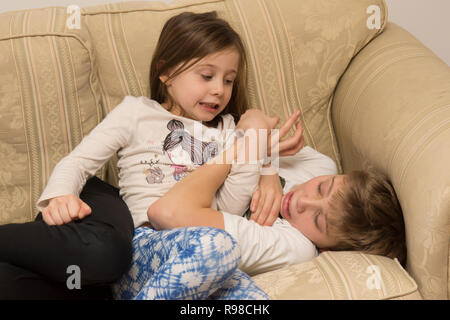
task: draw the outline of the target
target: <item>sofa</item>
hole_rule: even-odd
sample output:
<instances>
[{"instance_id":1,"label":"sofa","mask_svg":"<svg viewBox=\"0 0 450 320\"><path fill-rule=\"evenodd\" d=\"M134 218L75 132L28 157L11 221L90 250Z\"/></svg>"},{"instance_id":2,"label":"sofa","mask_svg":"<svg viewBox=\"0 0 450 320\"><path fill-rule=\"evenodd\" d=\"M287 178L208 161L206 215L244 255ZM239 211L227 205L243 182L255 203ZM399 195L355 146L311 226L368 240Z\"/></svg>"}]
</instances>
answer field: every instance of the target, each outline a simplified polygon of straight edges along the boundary
<instances>
[{"instance_id":1,"label":"sofa","mask_svg":"<svg viewBox=\"0 0 450 320\"><path fill-rule=\"evenodd\" d=\"M85 7L51 7L0 13L0 20L0 214L0 224L30 222L37 214L35 204L57 162L74 148L126 95L149 96L149 70L152 53L164 22L170 17L183 11L203 12L215 10L240 33L249 53L249 108L258 108L283 120L296 109L301 109L305 143L332 158L341 173L371 165L389 177L397 193L404 213L407 240L407 264L404 269L396 259L356 252L324 252L311 261L255 276L255 281L274 299L448 299L450 294L449 256L450 206L450 68L432 52L406 31L388 20L387 6L382 0L180 0L168 3L151 1L127 2ZM115 156L95 175L117 187L118 175Z\"/></svg>"}]
</instances>

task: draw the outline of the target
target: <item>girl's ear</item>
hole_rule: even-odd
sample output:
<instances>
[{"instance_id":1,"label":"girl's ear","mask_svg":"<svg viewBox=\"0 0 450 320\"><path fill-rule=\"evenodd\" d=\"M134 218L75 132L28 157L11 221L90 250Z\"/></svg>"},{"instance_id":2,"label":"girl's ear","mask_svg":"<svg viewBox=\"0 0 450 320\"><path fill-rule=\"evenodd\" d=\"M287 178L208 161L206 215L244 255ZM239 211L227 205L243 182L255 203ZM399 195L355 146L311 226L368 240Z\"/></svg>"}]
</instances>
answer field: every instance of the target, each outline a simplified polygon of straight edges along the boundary
<instances>
[{"instance_id":1,"label":"girl's ear","mask_svg":"<svg viewBox=\"0 0 450 320\"><path fill-rule=\"evenodd\" d=\"M171 85L170 84L170 82L168 82L169 76L168 77L167 73L163 73L165 74L161 74L159 77L159 78L163 84L165 84L167 86Z\"/></svg>"},{"instance_id":2,"label":"girl's ear","mask_svg":"<svg viewBox=\"0 0 450 320\"><path fill-rule=\"evenodd\" d=\"M169 72L167 71L165 72L159 76L159 78L163 84L164 83L166 86L170 83L167 83L167 81L169 77ZM157 64L157 66L156 68L158 73L159 68L160 69L164 62L164 60L160 60Z\"/></svg>"}]
</instances>

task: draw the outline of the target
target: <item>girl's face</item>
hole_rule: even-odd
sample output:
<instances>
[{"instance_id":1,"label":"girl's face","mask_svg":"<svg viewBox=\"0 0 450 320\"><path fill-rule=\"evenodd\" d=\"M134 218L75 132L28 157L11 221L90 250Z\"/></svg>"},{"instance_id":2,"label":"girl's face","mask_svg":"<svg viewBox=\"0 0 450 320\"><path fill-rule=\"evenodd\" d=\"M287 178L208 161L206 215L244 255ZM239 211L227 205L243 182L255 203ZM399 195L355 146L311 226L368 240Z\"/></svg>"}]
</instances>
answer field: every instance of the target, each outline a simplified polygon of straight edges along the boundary
<instances>
[{"instance_id":1,"label":"girl's face","mask_svg":"<svg viewBox=\"0 0 450 320\"><path fill-rule=\"evenodd\" d=\"M302 184L295 186L286 194L282 198L281 215L294 227L300 231L319 248L329 248L336 244L336 240L327 231L327 217L335 211L330 210L330 201L334 193L343 187L344 181L344 175L326 175L314 178Z\"/></svg>"},{"instance_id":2,"label":"girl's face","mask_svg":"<svg viewBox=\"0 0 450 320\"><path fill-rule=\"evenodd\" d=\"M186 70L175 77L167 81L169 75L165 74L160 76L160 80L166 83L167 88L174 104L171 110L171 113L200 121L210 121L223 111L227 105L231 97L234 81L237 75L239 60L239 52L235 49L227 49L207 56ZM167 109L169 109L168 100L161 104Z\"/></svg>"}]
</instances>

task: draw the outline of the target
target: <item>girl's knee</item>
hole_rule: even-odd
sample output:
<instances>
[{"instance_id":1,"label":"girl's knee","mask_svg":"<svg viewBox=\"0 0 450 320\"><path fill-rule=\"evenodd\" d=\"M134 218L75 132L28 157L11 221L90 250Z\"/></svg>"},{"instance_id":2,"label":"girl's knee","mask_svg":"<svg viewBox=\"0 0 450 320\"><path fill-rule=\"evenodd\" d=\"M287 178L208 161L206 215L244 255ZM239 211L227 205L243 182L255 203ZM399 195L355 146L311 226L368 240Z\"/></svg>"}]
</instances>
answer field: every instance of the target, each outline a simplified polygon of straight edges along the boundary
<instances>
[{"instance_id":1,"label":"girl's knee","mask_svg":"<svg viewBox=\"0 0 450 320\"><path fill-rule=\"evenodd\" d=\"M112 283L119 279L127 270L131 262L132 250L131 241L112 228L107 234L103 234L102 241L99 242L88 251L85 257L88 262L84 275L87 283Z\"/></svg>"}]
</instances>

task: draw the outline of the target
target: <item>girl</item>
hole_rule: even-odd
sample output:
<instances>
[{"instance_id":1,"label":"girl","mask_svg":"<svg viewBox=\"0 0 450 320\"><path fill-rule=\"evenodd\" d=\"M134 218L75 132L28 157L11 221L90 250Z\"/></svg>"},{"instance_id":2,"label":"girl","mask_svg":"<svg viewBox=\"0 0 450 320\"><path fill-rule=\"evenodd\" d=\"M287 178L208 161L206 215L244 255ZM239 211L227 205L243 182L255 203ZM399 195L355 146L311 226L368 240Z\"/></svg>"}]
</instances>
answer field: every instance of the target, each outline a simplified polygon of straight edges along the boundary
<instances>
[{"instance_id":1,"label":"girl","mask_svg":"<svg viewBox=\"0 0 450 320\"><path fill-rule=\"evenodd\" d=\"M203 14L183 13L170 19L164 26L152 60L150 74L151 98L128 96L93 129L72 152L56 165L47 185L37 203L37 207L42 213L37 221L26 224L0 226L0 285L3 293L15 298L29 297L42 299L43 287L47 288L49 298L68 297L90 297L94 295L83 295L81 291L113 282L125 271L131 257L130 239L133 233L129 218L129 210L134 228L148 224L147 210L153 202L166 193L181 177L180 173L191 172L211 158L216 153L215 142L218 148L224 148L232 141L226 131L235 129L235 122L247 107L246 86L246 57L244 47L238 35L225 21L220 19L213 12ZM214 199L212 207L236 214L244 213L253 191L258 184L260 165L234 165ZM97 179L87 180L117 151L118 157L120 195L126 204L106 197L107 190L111 197L118 193ZM81 290L76 292L65 289L69 268L75 264L80 271ZM220 248L225 247L236 254L236 249L226 236L206 232L196 235L201 243L203 234ZM180 157L173 153L175 142L186 137L191 140L192 149L179 148ZM10 279L35 278L35 291ZM203 148L195 149L197 139ZM168 138L175 129L179 133ZM230 277L225 270L224 279Z\"/></svg>"}]
</instances>

